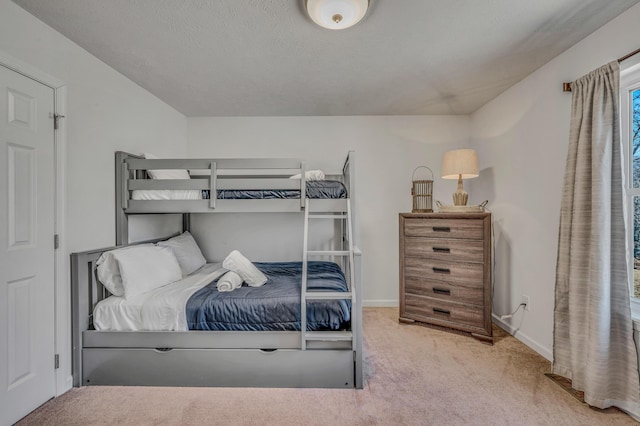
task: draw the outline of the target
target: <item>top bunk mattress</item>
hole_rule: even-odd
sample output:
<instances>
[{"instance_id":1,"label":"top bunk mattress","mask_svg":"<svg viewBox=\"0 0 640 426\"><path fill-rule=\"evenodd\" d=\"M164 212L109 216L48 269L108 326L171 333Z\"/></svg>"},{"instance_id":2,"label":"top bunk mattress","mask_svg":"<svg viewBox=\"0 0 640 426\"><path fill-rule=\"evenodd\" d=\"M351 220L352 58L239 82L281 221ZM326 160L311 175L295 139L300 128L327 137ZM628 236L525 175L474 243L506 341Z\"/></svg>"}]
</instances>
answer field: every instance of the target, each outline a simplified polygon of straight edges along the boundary
<instances>
[{"instance_id":1,"label":"top bunk mattress","mask_svg":"<svg viewBox=\"0 0 640 426\"><path fill-rule=\"evenodd\" d=\"M217 190L217 199L296 199L300 198L300 190L293 190L289 189L283 190L274 189L264 190L259 189L243 190L229 190ZM134 190L132 196L132 200L183 200L206 199L210 199L210 190L197 191L193 190ZM344 199L348 197L347 189L342 182L333 180L317 180L306 182L306 196L311 199Z\"/></svg>"}]
</instances>

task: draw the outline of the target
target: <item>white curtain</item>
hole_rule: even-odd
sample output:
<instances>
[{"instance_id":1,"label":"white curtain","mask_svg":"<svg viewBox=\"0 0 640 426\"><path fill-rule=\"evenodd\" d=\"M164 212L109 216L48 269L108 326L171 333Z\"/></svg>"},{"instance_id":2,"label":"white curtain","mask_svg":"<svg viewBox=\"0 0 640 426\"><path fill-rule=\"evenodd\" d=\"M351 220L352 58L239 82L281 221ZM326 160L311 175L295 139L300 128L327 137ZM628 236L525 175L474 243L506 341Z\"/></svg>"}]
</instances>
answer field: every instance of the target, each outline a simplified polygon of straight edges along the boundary
<instances>
[{"instance_id":1,"label":"white curtain","mask_svg":"<svg viewBox=\"0 0 640 426\"><path fill-rule=\"evenodd\" d=\"M572 105L570 137L562 197L556 276L554 323L554 353L553 372L571 379L573 388L584 391L585 402L599 408L617 406L637 418L640 414L640 384L630 308L627 262L627 232L625 221L619 115L619 65L613 61L572 83Z\"/></svg>"}]
</instances>

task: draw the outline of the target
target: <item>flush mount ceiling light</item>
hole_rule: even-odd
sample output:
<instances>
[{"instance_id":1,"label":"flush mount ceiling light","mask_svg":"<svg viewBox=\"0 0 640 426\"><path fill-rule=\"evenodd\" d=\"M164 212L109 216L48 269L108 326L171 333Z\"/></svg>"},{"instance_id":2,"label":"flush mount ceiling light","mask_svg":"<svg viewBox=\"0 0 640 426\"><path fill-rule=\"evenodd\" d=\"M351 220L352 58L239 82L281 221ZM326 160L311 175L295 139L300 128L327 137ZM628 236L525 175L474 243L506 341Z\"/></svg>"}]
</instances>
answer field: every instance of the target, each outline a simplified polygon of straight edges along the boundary
<instances>
[{"instance_id":1,"label":"flush mount ceiling light","mask_svg":"<svg viewBox=\"0 0 640 426\"><path fill-rule=\"evenodd\" d=\"M369 0L306 0L306 7L309 15L316 24L328 29L338 30L348 28L358 23L363 18L367 11L369 4Z\"/></svg>"}]
</instances>

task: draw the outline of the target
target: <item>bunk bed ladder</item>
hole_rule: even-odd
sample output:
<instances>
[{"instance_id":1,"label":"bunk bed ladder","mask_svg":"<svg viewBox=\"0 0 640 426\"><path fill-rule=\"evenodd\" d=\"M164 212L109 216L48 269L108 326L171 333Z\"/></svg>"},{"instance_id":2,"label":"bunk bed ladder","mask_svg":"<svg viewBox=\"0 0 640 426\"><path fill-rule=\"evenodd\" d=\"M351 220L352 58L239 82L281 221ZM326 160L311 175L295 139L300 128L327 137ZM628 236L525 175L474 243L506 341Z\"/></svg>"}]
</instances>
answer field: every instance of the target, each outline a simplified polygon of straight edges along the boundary
<instances>
[{"instance_id":1,"label":"bunk bed ladder","mask_svg":"<svg viewBox=\"0 0 640 426\"><path fill-rule=\"evenodd\" d=\"M356 302L353 236L350 203L346 203L346 212L332 212L320 214L314 214L310 211L308 198L305 203L304 218L303 250L302 271L301 302L301 349L306 350L308 341L351 341L353 346L354 336L352 331L307 331L307 300L351 300L352 311ZM323 291L311 292L307 291L308 267L308 259L312 256L342 256L348 260L347 264L343 263L343 271L348 266L348 292L329 292ZM320 219L341 220L347 231L347 250L308 250L309 236L309 219Z\"/></svg>"}]
</instances>

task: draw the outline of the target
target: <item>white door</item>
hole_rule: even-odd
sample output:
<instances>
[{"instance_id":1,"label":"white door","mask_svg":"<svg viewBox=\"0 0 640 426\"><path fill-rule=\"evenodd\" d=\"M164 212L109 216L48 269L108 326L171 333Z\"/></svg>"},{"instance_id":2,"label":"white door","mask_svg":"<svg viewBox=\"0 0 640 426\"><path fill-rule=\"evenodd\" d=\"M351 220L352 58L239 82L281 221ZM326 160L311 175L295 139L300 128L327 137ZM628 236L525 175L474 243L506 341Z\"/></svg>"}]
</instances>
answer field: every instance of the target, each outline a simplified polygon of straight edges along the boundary
<instances>
[{"instance_id":1,"label":"white door","mask_svg":"<svg viewBox=\"0 0 640 426\"><path fill-rule=\"evenodd\" d=\"M0 65L0 425L12 424L55 395L54 348L54 177L54 128L50 114L54 112L54 90Z\"/></svg>"}]
</instances>

